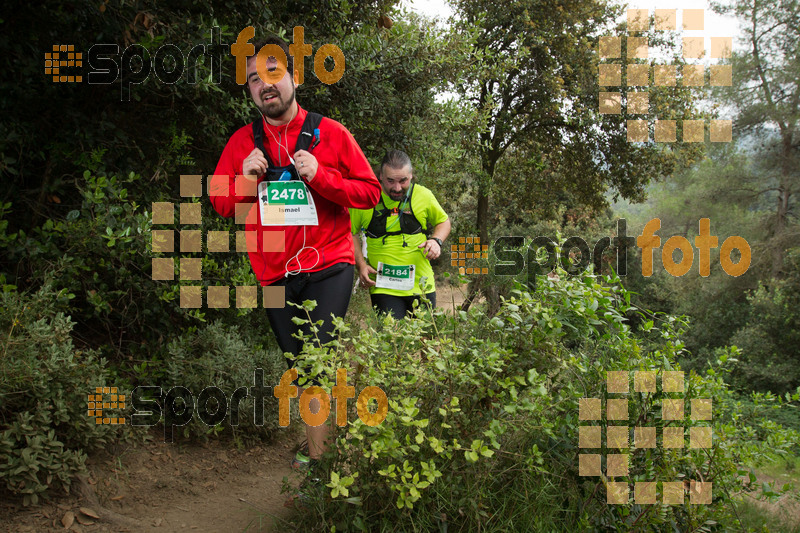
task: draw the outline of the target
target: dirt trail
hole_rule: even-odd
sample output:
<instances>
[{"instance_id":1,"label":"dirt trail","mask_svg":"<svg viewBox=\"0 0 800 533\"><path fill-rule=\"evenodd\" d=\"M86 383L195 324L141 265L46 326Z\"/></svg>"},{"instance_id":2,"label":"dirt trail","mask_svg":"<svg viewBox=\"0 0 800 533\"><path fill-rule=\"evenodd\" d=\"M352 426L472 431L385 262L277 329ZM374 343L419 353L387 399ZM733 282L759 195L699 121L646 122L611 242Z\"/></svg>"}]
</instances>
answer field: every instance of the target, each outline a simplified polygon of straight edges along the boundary
<instances>
[{"instance_id":1,"label":"dirt trail","mask_svg":"<svg viewBox=\"0 0 800 533\"><path fill-rule=\"evenodd\" d=\"M291 473L290 463L294 445L300 438L292 433L283 435L279 441L267 447L259 446L237 451L229 442L212 442L206 446L191 444L173 444L156 441L136 446L118 446L115 454L104 453L90 457L87 466L90 472L89 481L101 505L109 510L139 521L142 526L128 527L86 517L79 512L79 507L92 507L84 498L74 495L57 498L38 507L24 508L14 503L0 502L0 531L19 532L65 532L61 520L69 510L88 525L74 521L71 531L91 533L126 531L163 532L180 531L226 532L247 531L259 532L288 531L286 521L292 511L286 508L287 494L280 494L283 478Z\"/></svg>"},{"instance_id":2,"label":"dirt trail","mask_svg":"<svg viewBox=\"0 0 800 533\"><path fill-rule=\"evenodd\" d=\"M153 432L153 441L140 445L124 444L110 446L108 451L92 455L87 462L90 491L96 494L98 503L107 510L138 521L140 525L128 526L102 519L93 519L80 513L80 507L92 508L93 504L76 489L70 495L56 494L50 501L26 509L16 502L0 501L0 531L15 532L65 532L62 520L67 513L72 512L76 518L69 530L76 532L99 533L126 531L165 533L175 531L234 532L238 531L267 532L292 530L286 521L293 511L286 507L287 495L280 493L283 478L291 474L290 462L296 445L302 438L299 431L294 429L282 434L277 441L268 446L256 446L238 450L228 441L211 441L208 445L163 442L163 435ZM458 310L466 295L467 286L457 287L441 282L437 288L437 305L449 311Z\"/></svg>"},{"instance_id":3,"label":"dirt trail","mask_svg":"<svg viewBox=\"0 0 800 533\"><path fill-rule=\"evenodd\" d=\"M800 524L800 502L790 494L785 494L773 502L756 499L762 494L759 489L753 496L742 495L742 499L747 499L753 504L767 514L773 516L789 530ZM762 472L757 474L757 483L761 484L766 483L773 483L776 491L781 489L784 484L791 482L798 483L791 475L784 473L779 474L779 477L773 477Z\"/></svg>"},{"instance_id":4,"label":"dirt trail","mask_svg":"<svg viewBox=\"0 0 800 533\"><path fill-rule=\"evenodd\" d=\"M437 282L436 288L437 298L437 306L449 311L459 310L467 295L467 285L454 286L446 282Z\"/></svg>"}]
</instances>

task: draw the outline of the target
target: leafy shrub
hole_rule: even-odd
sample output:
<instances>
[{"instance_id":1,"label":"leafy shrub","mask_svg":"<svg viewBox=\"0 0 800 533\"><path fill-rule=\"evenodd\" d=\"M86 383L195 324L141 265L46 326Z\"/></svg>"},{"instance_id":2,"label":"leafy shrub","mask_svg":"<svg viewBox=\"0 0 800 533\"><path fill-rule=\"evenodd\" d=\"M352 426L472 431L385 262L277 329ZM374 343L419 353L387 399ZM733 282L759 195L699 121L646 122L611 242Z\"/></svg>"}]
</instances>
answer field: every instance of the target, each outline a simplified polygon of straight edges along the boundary
<instances>
[{"instance_id":1,"label":"leafy shrub","mask_svg":"<svg viewBox=\"0 0 800 533\"><path fill-rule=\"evenodd\" d=\"M179 280L179 262L175 261L175 281L152 280L152 258L161 256L173 258L175 254L152 253L151 234L152 229L181 229L179 225L152 225L151 202L172 202L175 206L176 222L180 203L187 200L166 189L149 191L132 201L131 195L147 186L139 174L105 175L102 169L86 170L76 184L82 202L61 220L49 219L29 233L21 230L9 234L7 221L0 219L0 247L3 251L0 269L8 262L18 264L16 269L8 268L8 281L21 288L41 285L46 275L50 276L54 285L75 296L60 309L75 320L74 337L82 344L96 349L126 373L132 364L164 357L168 339L176 338L190 328L204 324L209 314L230 324L242 325L255 331L262 330L263 315L248 309L188 309L180 307L180 285L256 285L255 277L245 254L234 252L209 254L201 253L181 253L181 258L194 256L202 259L202 282ZM218 217L207 202L202 202L202 224L191 227L205 233L210 230L233 230L235 221ZM8 216L9 203L0 205L0 218ZM268 331L261 338L265 344L269 336ZM179 238L176 231L175 244L178 250Z\"/></svg>"},{"instance_id":2,"label":"leafy shrub","mask_svg":"<svg viewBox=\"0 0 800 533\"><path fill-rule=\"evenodd\" d=\"M605 483L613 478L579 476L579 426L599 424L605 437L607 421L587 422L578 420L580 398L605 398L606 370L661 372L680 369L676 361L684 348L680 340L683 322L670 315L642 321L648 336L646 342L633 335L625 322L630 300L618 278L568 277L561 270L559 282L541 279L534 294L516 289L491 319L480 309L450 317L436 312L432 320L420 317L395 323L388 317L381 328L366 328L355 334L343 323L330 352L310 350L318 371L355 365L357 370L350 382L358 393L365 385L379 385L388 395L389 409L384 422L372 428L358 418L351 400L349 425L338 434L330 460L325 494L312 495L311 511L299 518L304 527L342 531L474 530L491 531L524 530L715 530L736 523L732 494L753 489L746 466L767 459L766 451L791 449L798 436L768 420L744 420L722 378L736 351L722 354L706 375L686 374L686 427L711 424L714 434L711 449L636 448L630 434L630 475L615 479L631 485L638 481L711 480L715 499L709 505L687 505L675 506L607 503ZM628 426L663 427L662 400L668 397L659 386L656 393L634 392L628 393ZM711 422L695 422L688 417L691 399L712 398L714 414ZM604 445L601 453L615 453Z\"/></svg>"},{"instance_id":3,"label":"leafy shrub","mask_svg":"<svg viewBox=\"0 0 800 533\"><path fill-rule=\"evenodd\" d=\"M255 369L263 369L263 386L276 386L287 366L281 353L275 350L265 350L252 335L245 334L238 327L226 325L219 320L201 328L190 328L187 332L168 344L166 360L138 367L142 373L139 377L140 384L150 386L157 385L162 388L161 407L164 414L164 396L174 387L185 387L191 393L194 415L189 423L182 427L175 427L184 437L206 439L211 435L232 435L240 445L243 439L272 438L277 427L277 399L269 393L264 399L264 423L260 426L254 425L253 398L242 399L236 407L231 401L231 396L238 387L253 387ZM201 391L209 387L218 387L228 399L225 421L210 427L203 422L197 414L201 406L196 405ZM238 426L232 426L232 410L237 410ZM206 406L209 413L216 412L216 403L212 401ZM168 427L164 432L167 439L172 439L172 433ZM175 405L175 412L182 413L182 405Z\"/></svg>"},{"instance_id":4,"label":"leafy shrub","mask_svg":"<svg viewBox=\"0 0 800 533\"><path fill-rule=\"evenodd\" d=\"M93 353L74 349L70 335L73 323L67 315L53 311L59 300L70 297L64 291L56 292L48 284L32 295L22 295L11 289L0 294L0 329L3 333L0 360L0 458L0 479L12 494L23 495L23 504L34 503L52 487L68 489L73 475L83 471L86 458L85 451L104 445L125 431L118 426L97 425L94 418L87 417L87 395L94 392L95 387L108 385L109 375L105 362Z\"/></svg>"},{"instance_id":5,"label":"leafy shrub","mask_svg":"<svg viewBox=\"0 0 800 533\"><path fill-rule=\"evenodd\" d=\"M787 251L785 262L786 278L760 283L758 288L748 297L749 313L747 321L732 337L731 342L743 350L741 363L733 374L735 384L743 388L782 394L795 390L800 386L800 358L796 349L800 341L800 248Z\"/></svg>"}]
</instances>

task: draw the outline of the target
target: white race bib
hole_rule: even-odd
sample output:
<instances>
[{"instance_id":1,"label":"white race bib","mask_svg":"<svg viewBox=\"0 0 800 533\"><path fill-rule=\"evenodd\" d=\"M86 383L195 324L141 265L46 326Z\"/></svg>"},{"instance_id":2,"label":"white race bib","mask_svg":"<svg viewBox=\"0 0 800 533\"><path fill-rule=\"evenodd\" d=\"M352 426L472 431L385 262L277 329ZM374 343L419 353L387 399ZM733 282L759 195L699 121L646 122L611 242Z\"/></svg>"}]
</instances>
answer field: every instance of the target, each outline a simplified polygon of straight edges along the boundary
<instances>
[{"instance_id":1,"label":"white race bib","mask_svg":"<svg viewBox=\"0 0 800 533\"><path fill-rule=\"evenodd\" d=\"M304 182L297 180L290 181L262 181L258 187L258 194L261 224L265 226L290 226L309 225L314 226L318 225L317 213L313 198Z\"/></svg>"},{"instance_id":2,"label":"white race bib","mask_svg":"<svg viewBox=\"0 0 800 533\"><path fill-rule=\"evenodd\" d=\"M402 266L390 265L380 262L379 261L377 270L376 287L381 288L399 290L405 291L414 289L415 269L414 265L406 265Z\"/></svg>"}]
</instances>

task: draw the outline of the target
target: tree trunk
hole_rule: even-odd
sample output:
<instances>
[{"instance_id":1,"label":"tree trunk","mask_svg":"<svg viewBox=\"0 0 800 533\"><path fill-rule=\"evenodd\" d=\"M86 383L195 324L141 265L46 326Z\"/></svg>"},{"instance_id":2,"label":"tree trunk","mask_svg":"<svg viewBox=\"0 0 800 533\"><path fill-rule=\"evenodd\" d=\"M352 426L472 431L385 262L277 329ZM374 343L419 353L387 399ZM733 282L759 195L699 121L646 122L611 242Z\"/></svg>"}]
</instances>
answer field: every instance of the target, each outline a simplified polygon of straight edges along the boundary
<instances>
[{"instance_id":1,"label":"tree trunk","mask_svg":"<svg viewBox=\"0 0 800 533\"><path fill-rule=\"evenodd\" d=\"M32 211L31 228L35 228L43 218L46 218L47 204L47 194L51 188L52 170L52 163L49 151L48 153L43 174L43 179L39 191L36 202Z\"/></svg>"},{"instance_id":2,"label":"tree trunk","mask_svg":"<svg viewBox=\"0 0 800 533\"><path fill-rule=\"evenodd\" d=\"M776 106L770 81L766 75L767 69L762 62L759 40L759 23L758 12L761 6L757 3L753 3L752 12L750 18L751 23L750 38L752 46L754 66L761 84L760 88L767 106L767 115L778 125L782 142L780 167L781 171L776 210L776 216L772 234L772 261L771 274L773 278L781 278L783 265L783 252L784 236L787 220L789 202L792 192L792 148L794 125L786 121Z\"/></svg>"},{"instance_id":3,"label":"tree trunk","mask_svg":"<svg viewBox=\"0 0 800 533\"><path fill-rule=\"evenodd\" d=\"M782 129L781 172L780 184L778 189L778 193L775 224L773 234L772 267L771 273L773 278L782 278L783 260L784 235L787 223L787 218L790 198L792 194L792 185L791 180L792 169L791 167L793 132L787 128L786 131Z\"/></svg>"},{"instance_id":4,"label":"tree trunk","mask_svg":"<svg viewBox=\"0 0 800 533\"><path fill-rule=\"evenodd\" d=\"M479 186L477 209L477 227L481 244L489 245L488 228L488 215L489 203L488 186ZM479 293L484 292L485 279L482 275L473 277L468 286L468 294L461 306L461 310L467 311Z\"/></svg>"},{"instance_id":5,"label":"tree trunk","mask_svg":"<svg viewBox=\"0 0 800 533\"><path fill-rule=\"evenodd\" d=\"M489 244L488 228L489 208L489 201L488 186L486 187L481 187L478 194L477 213L477 227L480 239L482 244Z\"/></svg>"}]
</instances>

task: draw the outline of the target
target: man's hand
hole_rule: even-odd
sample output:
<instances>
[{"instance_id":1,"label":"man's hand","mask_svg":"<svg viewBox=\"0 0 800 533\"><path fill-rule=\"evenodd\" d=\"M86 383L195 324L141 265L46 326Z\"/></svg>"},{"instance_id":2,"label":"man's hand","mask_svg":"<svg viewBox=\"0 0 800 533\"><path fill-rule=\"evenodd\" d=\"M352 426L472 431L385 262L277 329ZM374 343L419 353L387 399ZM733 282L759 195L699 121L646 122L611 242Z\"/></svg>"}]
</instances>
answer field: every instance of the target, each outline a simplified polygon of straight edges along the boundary
<instances>
[{"instance_id":1,"label":"man's hand","mask_svg":"<svg viewBox=\"0 0 800 533\"><path fill-rule=\"evenodd\" d=\"M294 155L295 166L299 175L305 178L310 183L316 175L318 168L318 162L315 156L306 150L299 150Z\"/></svg>"},{"instance_id":2,"label":"man's hand","mask_svg":"<svg viewBox=\"0 0 800 533\"><path fill-rule=\"evenodd\" d=\"M424 248L427 259L431 260L435 259L439 257L441 253L441 249L438 243L431 239L429 239L422 244L417 248Z\"/></svg>"},{"instance_id":3,"label":"man's hand","mask_svg":"<svg viewBox=\"0 0 800 533\"><path fill-rule=\"evenodd\" d=\"M359 277L363 285L366 287L376 286L376 282L369 278L369 274L377 274L376 270L368 264L366 264L362 267L359 267Z\"/></svg>"},{"instance_id":4,"label":"man's hand","mask_svg":"<svg viewBox=\"0 0 800 533\"><path fill-rule=\"evenodd\" d=\"M242 173L245 177L254 181L266 172L268 165L267 161L263 154L259 148L254 148L252 152L244 159L242 166Z\"/></svg>"}]
</instances>

